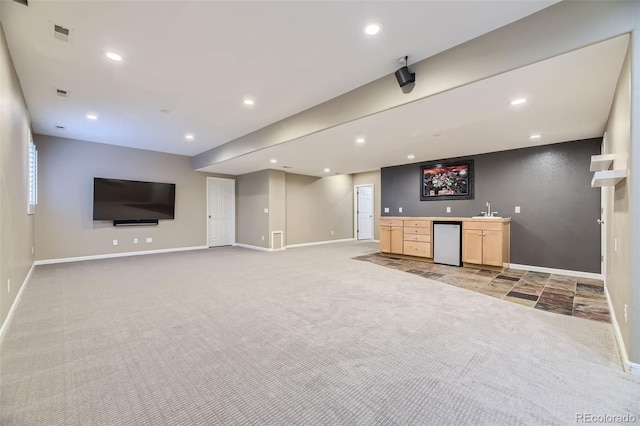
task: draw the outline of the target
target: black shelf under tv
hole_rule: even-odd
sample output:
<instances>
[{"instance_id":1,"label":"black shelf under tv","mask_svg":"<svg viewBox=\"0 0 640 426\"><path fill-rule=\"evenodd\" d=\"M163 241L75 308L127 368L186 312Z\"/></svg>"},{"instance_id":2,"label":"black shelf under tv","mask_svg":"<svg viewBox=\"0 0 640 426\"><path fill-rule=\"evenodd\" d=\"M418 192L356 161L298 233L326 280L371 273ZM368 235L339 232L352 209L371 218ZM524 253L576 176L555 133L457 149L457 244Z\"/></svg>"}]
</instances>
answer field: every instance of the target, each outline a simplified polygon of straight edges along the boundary
<instances>
[{"instance_id":1,"label":"black shelf under tv","mask_svg":"<svg viewBox=\"0 0 640 426\"><path fill-rule=\"evenodd\" d=\"M159 222L158 219L139 219L137 220L114 220L113 223L114 226L157 226Z\"/></svg>"}]
</instances>

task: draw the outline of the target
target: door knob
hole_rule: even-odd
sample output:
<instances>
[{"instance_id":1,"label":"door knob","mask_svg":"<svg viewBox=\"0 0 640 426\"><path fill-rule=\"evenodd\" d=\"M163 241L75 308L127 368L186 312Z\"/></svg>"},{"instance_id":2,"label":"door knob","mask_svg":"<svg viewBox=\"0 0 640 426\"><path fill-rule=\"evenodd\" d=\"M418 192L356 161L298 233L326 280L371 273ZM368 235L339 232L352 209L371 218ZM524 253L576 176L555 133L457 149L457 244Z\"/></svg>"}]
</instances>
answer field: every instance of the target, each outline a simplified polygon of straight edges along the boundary
<instances>
[{"instance_id":1,"label":"door knob","mask_svg":"<svg viewBox=\"0 0 640 426\"><path fill-rule=\"evenodd\" d=\"M209 215L208 218L211 218L211 215Z\"/></svg>"},{"instance_id":2,"label":"door knob","mask_svg":"<svg viewBox=\"0 0 640 426\"><path fill-rule=\"evenodd\" d=\"M601 225L604 224L604 221L599 218L598 220L597 218L597 224Z\"/></svg>"}]
</instances>

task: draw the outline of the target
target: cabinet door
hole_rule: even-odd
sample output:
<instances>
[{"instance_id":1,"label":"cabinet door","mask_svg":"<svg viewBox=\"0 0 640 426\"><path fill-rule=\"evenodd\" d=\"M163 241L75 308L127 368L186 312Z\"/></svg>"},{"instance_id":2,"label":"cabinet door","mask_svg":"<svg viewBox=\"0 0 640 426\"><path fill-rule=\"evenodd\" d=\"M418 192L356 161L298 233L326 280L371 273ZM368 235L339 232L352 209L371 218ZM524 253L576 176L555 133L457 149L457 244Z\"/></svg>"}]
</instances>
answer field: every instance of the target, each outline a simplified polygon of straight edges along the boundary
<instances>
[{"instance_id":1,"label":"cabinet door","mask_svg":"<svg viewBox=\"0 0 640 426\"><path fill-rule=\"evenodd\" d=\"M399 226L391 226L390 244L391 248L390 252L396 254L403 254L403 227Z\"/></svg>"},{"instance_id":2,"label":"cabinet door","mask_svg":"<svg viewBox=\"0 0 640 426\"><path fill-rule=\"evenodd\" d=\"M385 253L391 253L391 226L380 226L380 233L379 237L380 243L380 252Z\"/></svg>"},{"instance_id":3,"label":"cabinet door","mask_svg":"<svg viewBox=\"0 0 640 426\"><path fill-rule=\"evenodd\" d=\"M503 263L502 236L502 231L486 230L483 233L482 251L483 257L483 264L502 267Z\"/></svg>"},{"instance_id":4,"label":"cabinet door","mask_svg":"<svg viewBox=\"0 0 640 426\"><path fill-rule=\"evenodd\" d=\"M475 230L463 230L463 262L479 264L483 263L482 255L483 249L483 232L487 231Z\"/></svg>"}]
</instances>

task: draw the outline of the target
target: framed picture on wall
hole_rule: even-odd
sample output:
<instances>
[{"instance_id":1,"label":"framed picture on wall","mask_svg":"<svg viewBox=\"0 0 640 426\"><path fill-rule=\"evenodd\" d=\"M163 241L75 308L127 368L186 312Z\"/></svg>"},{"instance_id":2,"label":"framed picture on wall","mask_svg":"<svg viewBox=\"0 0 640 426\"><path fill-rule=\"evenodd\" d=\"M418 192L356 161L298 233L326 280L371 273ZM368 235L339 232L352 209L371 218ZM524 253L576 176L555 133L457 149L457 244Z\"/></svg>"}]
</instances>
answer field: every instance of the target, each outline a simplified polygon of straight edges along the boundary
<instances>
[{"instance_id":1,"label":"framed picture on wall","mask_svg":"<svg viewBox=\"0 0 640 426\"><path fill-rule=\"evenodd\" d=\"M459 199L473 199L473 160L465 160L454 162L435 162L431 164L421 166L420 179L421 190L420 197L420 201Z\"/></svg>"}]
</instances>

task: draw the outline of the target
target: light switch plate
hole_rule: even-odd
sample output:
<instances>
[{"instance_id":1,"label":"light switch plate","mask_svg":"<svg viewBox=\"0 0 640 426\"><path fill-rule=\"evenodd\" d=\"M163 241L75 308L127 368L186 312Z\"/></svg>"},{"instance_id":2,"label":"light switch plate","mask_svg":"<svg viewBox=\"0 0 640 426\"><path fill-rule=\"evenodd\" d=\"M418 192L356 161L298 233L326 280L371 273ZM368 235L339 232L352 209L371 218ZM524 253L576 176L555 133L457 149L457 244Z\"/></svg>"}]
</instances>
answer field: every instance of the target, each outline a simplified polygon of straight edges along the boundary
<instances>
[{"instance_id":1,"label":"light switch plate","mask_svg":"<svg viewBox=\"0 0 640 426\"><path fill-rule=\"evenodd\" d=\"M150 237L147 237L146 239L146 243L150 243L154 240Z\"/></svg>"},{"instance_id":2,"label":"light switch plate","mask_svg":"<svg viewBox=\"0 0 640 426\"><path fill-rule=\"evenodd\" d=\"M446 212L449 213L451 213L451 207L449 206L446 207Z\"/></svg>"},{"instance_id":3,"label":"light switch plate","mask_svg":"<svg viewBox=\"0 0 640 426\"><path fill-rule=\"evenodd\" d=\"M118 240L116 239L115 238L112 242L113 246L117 246L118 244Z\"/></svg>"},{"instance_id":4,"label":"light switch plate","mask_svg":"<svg viewBox=\"0 0 640 426\"><path fill-rule=\"evenodd\" d=\"M400 214L401 213L403 212L403 208L401 207L400 206L398 210Z\"/></svg>"},{"instance_id":5,"label":"light switch plate","mask_svg":"<svg viewBox=\"0 0 640 426\"><path fill-rule=\"evenodd\" d=\"M269 209L268 208L264 208L264 210L263 210L266 215L269 211Z\"/></svg>"},{"instance_id":6,"label":"light switch plate","mask_svg":"<svg viewBox=\"0 0 640 426\"><path fill-rule=\"evenodd\" d=\"M521 211L520 206L515 206L515 213L519 214Z\"/></svg>"},{"instance_id":7,"label":"light switch plate","mask_svg":"<svg viewBox=\"0 0 640 426\"><path fill-rule=\"evenodd\" d=\"M385 213L389 213L389 208L387 207L385 207L384 210Z\"/></svg>"}]
</instances>

